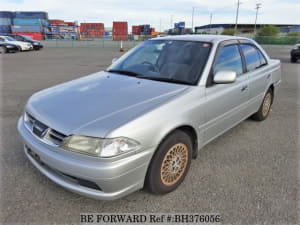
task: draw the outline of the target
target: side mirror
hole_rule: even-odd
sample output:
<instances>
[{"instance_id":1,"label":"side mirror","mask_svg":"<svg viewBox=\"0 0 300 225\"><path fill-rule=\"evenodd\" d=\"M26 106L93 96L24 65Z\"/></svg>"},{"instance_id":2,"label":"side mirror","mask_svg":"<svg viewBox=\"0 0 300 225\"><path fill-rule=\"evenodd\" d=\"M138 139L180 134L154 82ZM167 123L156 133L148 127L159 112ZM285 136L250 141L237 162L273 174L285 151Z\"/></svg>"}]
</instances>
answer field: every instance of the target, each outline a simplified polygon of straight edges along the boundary
<instances>
[{"instance_id":1,"label":"side mirror","mask_svg":"<svg viewBox=\"0 0 300 225\"><path fill-rule=\"evenodd\" d=\"M236 80L237 75L236 72L232 71L220 71L216 73L213 80L214 80L215 83L219 84L223 84L234 83Z\"/></svg>"},{"instance_id":2,"label":"side mirror","mask_svg":"<svg viewBox=\"0 0 300 225\"><path fill-rule=\"evenodd\" d=\"M118 58L113 58L112 60L112 64L118 60Z\"/></svg>"}]
</instances>

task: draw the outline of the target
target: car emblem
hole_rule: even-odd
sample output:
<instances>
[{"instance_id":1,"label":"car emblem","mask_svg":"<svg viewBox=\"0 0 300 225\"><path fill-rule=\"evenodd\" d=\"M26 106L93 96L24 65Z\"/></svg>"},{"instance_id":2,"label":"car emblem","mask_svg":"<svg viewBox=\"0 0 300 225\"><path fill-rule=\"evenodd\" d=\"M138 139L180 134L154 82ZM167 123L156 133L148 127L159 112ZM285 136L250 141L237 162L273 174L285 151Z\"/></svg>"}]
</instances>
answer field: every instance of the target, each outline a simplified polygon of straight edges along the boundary
<instances>
[{"instance_id":1,"label":"car emblem","mask_svg":"<svg viewBox=\"0 0 300 225\"><path fill-rule=\"evenodd\" d=\"M38 121L35 121L33 125L33 133L37 135L38 137L43 138L47 133L49 129L50 128Z\"/></svg>"}]
</instances>

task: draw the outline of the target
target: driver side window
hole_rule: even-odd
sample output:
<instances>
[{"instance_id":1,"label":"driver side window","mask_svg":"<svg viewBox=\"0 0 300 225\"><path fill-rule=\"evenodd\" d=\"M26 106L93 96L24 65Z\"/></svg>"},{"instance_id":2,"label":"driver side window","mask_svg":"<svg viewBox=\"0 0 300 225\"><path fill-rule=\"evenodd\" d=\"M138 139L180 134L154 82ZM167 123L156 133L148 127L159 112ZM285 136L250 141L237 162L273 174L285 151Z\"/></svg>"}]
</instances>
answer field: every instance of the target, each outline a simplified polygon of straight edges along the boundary
<instances>
[{"instance_id":1,"label":"driver side window","mask_svg":"<svg viewBox=\"0 0 300 225\"><path fill-rule=\"evenodd\" d=\"M236 72L237 76L241 75L243 72L243 66L241 57L240 52L238 46L236 44L232 45L226 46L219 50L219 51L216 58L215 63L213 70L213 75L220 71L232 71Z\"/></svg>"}]
</instances>

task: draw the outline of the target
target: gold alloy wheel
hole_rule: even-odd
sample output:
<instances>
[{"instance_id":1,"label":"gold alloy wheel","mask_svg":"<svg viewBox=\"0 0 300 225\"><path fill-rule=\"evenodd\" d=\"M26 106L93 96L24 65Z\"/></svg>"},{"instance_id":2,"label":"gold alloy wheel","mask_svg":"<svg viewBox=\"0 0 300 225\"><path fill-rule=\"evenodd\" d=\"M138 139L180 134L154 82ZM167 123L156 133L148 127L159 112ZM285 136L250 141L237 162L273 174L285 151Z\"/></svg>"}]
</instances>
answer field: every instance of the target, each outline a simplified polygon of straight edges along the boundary
<instances>
[{"instance_id":1,"label":"gold alloy wheel","mask_svg":"<svg viewBox=\"0 0 300 225\"><path fill-rule=\"evenodd\" d=\"M270 110L271 105L272 101L272 97L271 93L267 93L267 94L264 99L263 104L262 110L262 114L265 118L267 116Z\"/></svg>"},{"instance_id":2,"label":"gold alloy wheel","mask_svg":"<svg viewBox=\"0 0 300 225\"><path fill-rule=\"evenodd\" d=\"M183 175L186 169L188 162L188 153L189 155L188 149L186 145L182 143L177 143L169 149L164 158L161 166L160 173L162 183L167 186L171 186L175 184Z\"/></svg>"}]
</instances>

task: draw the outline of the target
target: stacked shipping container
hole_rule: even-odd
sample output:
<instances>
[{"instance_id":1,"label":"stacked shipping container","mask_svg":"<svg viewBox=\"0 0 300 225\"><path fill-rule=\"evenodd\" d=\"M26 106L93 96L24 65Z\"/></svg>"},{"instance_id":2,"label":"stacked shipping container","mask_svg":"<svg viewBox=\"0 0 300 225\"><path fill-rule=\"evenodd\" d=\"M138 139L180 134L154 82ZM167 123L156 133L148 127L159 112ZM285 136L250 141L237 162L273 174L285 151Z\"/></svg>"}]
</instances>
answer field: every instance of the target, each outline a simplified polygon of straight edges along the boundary
<instances>
[{"instance_id":1,"label":"stacked shipping container","mask_svg":"<svg viewBox=\"0 0 300 225\"><path fill-rule=\"evenodd\" d=\"M124 40L124 41L126 40L127 42L128 38L128 23L126 22L120 22L117 21L113 22L113 40L116 41Z\"/></svg>"},{"instance_id":2,"label":"stacked shipping container","mask_svg":"<svg viewBox=\"0 0 300 225\"><path fill-rule=\"evenodd\" d=\"M141 27L137 25L133 25L132 28L132 35L140 35L141 29Z\"/></svg>"},{"instance_id":3,"label":"stacked shipping container","mask_svg":"<svg viewBox=\"0 0 300 225\"><path fill-rule=\"evenodd\" d=\"M59 20L55 19L53 20L49 20L50 24L50 31L47 36L47 39L71 39L71 40L79 38L78 37L78 27L77 22L67 22L63 20Z\"/></svg>"},{"instance_id":4,"label":"stacked shipping container","mask_svg":"<svg viewBox=\"0 0 300 225\"><path fill-rule=\"evenodd\" d=\"M92 37L94 38L103 37L105 33L104 26L104 24L102 23L81 23L80 26L80 31L81 37L85 38L86 37Z\"/></svg>"},{"instance_id":5,"label":"stacked shipping container","mask_svg":"<svg viewBox=\"0 0 300 225\"><path fill-rule=\"evenodd\" d=\"M132 26L132 35L151 35L151 30L152 32L154 28L150 28L150 25L148 24L144 25L136 25Z\"/></svg>"},{"instance_id":6,"label":"stacked shipping container","mask_svg":"<svg viewBox=\"0 0 300 225\"><path fill-rule=\"evenodd\" d=\"M175 23L174 26L174 33L177 34L181 35L185 33L185 22L178 22L180 23Z\"/></svg>"},{"instance_id":7,"label":"stacked shipping container","mask_svg":"<svg viewBox=\"0 0 300 225\"><path fill-rule=\"evenodd\" d=\"M35 39L39 40L43 39L44 33L48 32L48 24L49 26L48 19L48 14L45 12L14 12L12 21L13 25L11 28L13 34L24 34L32 37Z\"/></svg>"},{"instance_id":8,"label":"stacked shipping container","mask_svg":"<svg viewBox=\"0 0 300 225\"><path fill-rule=\"evenodd\" d=\"M0 34L9 34L11 33L11 29L13 13L12 12L4 11L0 11Z\"/></svg>"},{"instance_id":9,"label":"stacked shipping container","mask_svg":"<svg viewBox=\"0 0 300 225\"><path fill-rule=\"evenodd\" d=\"M148 24L146 25L141 25L141 35L150 35L151 34L150 25Z\"/></svg>"}]
</instances>

